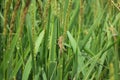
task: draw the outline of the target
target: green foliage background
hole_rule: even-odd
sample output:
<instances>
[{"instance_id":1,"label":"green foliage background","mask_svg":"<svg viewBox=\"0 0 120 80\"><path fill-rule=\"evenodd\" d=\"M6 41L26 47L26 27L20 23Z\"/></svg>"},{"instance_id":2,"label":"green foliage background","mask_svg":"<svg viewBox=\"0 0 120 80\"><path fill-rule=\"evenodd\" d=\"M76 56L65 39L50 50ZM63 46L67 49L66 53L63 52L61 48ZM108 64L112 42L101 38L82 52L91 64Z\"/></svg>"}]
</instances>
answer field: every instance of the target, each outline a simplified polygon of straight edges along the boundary
<instances>
[{"instance_id":1,"label":"green foliage background","mask_svg":"<svg viewBox=\"0 0 120 80\"><path fill-rule=\"evenodd\" d=\"M0 0L0 80L119 80L120 78L120 20L120 0Z\"/></svg>"}]
</instances>

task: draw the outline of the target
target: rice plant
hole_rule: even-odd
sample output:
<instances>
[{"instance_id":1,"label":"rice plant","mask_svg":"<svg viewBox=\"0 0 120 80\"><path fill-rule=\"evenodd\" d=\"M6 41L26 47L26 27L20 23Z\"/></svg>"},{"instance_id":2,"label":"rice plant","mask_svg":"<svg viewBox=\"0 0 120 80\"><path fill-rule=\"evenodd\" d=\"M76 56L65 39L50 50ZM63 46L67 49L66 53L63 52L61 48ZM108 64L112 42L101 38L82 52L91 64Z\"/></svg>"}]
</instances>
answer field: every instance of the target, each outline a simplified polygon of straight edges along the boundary
<instances>
[{"instance_id":1,"label":"rice plant","mask_svg":"<svg viewBox=\"0 0 120 80\"><path fill-rule=\"evenodd\" d=\"M120 78L120 20L120 0L0 0L0 80L119 80Z\"/></svg>"}]
</instances>

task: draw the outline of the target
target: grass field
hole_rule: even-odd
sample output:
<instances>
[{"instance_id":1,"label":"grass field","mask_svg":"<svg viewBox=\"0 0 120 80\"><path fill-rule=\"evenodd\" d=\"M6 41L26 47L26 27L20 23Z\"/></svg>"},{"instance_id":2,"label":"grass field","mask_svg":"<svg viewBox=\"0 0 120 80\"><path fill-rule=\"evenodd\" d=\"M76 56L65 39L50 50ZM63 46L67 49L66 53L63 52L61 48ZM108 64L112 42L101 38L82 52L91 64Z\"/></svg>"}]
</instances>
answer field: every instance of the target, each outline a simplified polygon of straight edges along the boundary
<instances>
[{"instance_id":1,"label":"grass field","mask_svg":"<svg viewBox=\"0 0 120 80\"><path fill-rule=\"evenodd\" d=\"M0 80L119 80L120 78L120 0L0 0Z\"/></svg>"}]
</instances>

